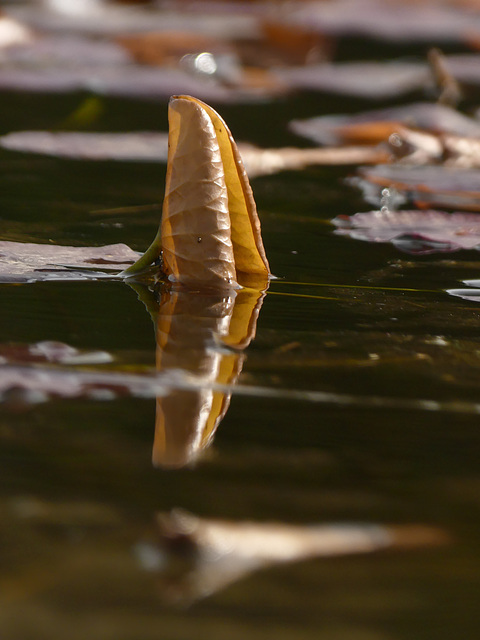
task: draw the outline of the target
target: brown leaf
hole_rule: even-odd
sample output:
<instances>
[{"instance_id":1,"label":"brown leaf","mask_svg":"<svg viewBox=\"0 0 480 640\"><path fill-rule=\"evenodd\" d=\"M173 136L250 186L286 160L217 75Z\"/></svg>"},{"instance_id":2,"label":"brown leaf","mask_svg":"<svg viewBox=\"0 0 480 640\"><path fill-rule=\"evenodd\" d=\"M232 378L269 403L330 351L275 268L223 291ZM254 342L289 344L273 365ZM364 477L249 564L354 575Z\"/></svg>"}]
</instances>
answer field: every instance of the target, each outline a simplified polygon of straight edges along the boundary
<instances>
[{"instance_id":1,"label":"brown leaf","mask_svg":"<svg viewBox=\"0 0 480 640\"><path fill-rule=\"evenodd\" d=\"M336 234L349 236L353 238L373 242L391 242L398 248L408 253L419 254L428 254L438 252L458 251L460 249L477 249L480 245L480 215L473 213L448 213L441 211L389 211L382 210L354 214L350 216L339 216L331 221L337 226Z\"/></svg>"},{"instance_id":2,"label":"brown leaf","mask_svg":"<svg viewBox=\"0 0 480 640\"><path fill-rule=\"evenodd\" d=\"M225 123L213 109L195 98L180 95L171 99L169 109L169 148L164 205L160 229L151 245L140 259L123 274L129 276L142 272L162 254L163 271L170 281L191 287L210 288L234 287L245 278L257 288L264 288L268 285L269 269L261 236L260 224L251 188L238 149Z\"/></svg>"},{"instance_id":3,"label":"brown leaf","mask_svg":"<svg viewBox=\"0 0 480 640\"><path fill-rule=\"evenodd\" d=\"M137 63L159 66L166 64L177 63L184 55L197 52L212 52L216 53L228 51L229 47L221 40L193 32L181 31L154 31L150 32L117 36L116 41L127 50Z\"/></svg>"},{"instance_id":4,"label":"brown leaf","mask_svg":"<svg viewBox=\"0 0 480 640\"><path fill-rule=\"evenodd\" d=\"M235 263L231 238L231 227L228 197L221 154L214 126L207 112L196 101L172 98L169 109L169 153L161 231L164 271L170 280L189 285L201 283L205 286L220 286L231 285L236 282Z\"/></svg>"},{"instance_id":5,"label":"brown leaf","mask_svg":"<svg viewBox=\"0 0 480 640\"><path fill-rule=\"evenodd\" d=\"M210 117L215 130L222 160L228 199L228 205L231 222L231 236L237 277L240 273L253 274L266 278L269 274L269 267L262 240L260 223L252 190L236 144L224 120L209 106L197 100L193 99L204 109Z\"/></svg>"},{"instance_id":6,"label":"brown leaf","mask_svg":"<svg viewBox=\"0 0 480 640\"><path fill-rule=\"evenodd\" d=\"M399 164L391 165L379 165L375 167L365 167L359 170L361 178L353 180L363 191L366 199L370 202L380 204L385 195L383 190L387 189L393 193L400 194L407 202L413 202L417 207L429 208L433 205L444 208L450 208L474 211L480 211L480 191L478 183L478 169L461 169L442 166L406 166Z\"/></svg>"},{"instance_id":7,"label":"brown leaf","mask_svg":"<svg viewBox=\"0 0 480 640\"><path fill-rule=\"evenodd\" d=\"M352 115L324 116L302 120L295 120L290 123L290 128L297 134L305 137L319 144L334 145L353 142L363 136L371 140L379 141L379 136L385 134L385 141L398 125L413 128L424 129L437 133L449 133L461 136L474 136L480 137L480 123L447 106L421 102L403 106L364 112Z\"/></svg>"}]
</instances>

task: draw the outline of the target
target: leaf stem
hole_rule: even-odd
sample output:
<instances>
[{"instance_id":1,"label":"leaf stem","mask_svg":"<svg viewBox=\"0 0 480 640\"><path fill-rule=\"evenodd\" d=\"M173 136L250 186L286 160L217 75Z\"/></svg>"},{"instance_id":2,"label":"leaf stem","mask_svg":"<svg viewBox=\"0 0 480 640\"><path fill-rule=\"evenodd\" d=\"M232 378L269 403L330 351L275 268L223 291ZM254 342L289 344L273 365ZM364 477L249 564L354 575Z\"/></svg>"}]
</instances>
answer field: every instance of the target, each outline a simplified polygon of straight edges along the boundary
<instances>
[{"instance_id":1,"label":"leaf stem","mask_svg":"<svg viewBox=\"0 0 480 640\"><path fill-rule=\"evenodd\" d=\"M144 272L158 259L162 252L161 235L160 229L159 229L152 243L141 257L133 264L119 274L121 277L132 277L140 274Z\"/></svg>"}]
</instances>

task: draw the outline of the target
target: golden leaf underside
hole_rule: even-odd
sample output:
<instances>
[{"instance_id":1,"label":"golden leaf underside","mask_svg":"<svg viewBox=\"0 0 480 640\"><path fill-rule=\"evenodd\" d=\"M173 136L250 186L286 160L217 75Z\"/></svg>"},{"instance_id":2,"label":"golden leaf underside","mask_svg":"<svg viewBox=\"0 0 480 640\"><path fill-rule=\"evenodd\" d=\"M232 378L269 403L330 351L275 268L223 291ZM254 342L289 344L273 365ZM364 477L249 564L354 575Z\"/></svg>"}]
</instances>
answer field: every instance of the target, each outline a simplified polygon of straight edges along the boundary
<instances>
[{"instance_id":1,"label":"golden leaf underside","mask_svg":"<svg viewBox=\"0 0 480 640\"><path fill-rule=\"evenodd\" d=\"M231 228L228 198L222 159L215 129L209 116L203 108L193 100L171 99L169 110L169 151L165 198L161 229L164 271L171 280L187 285L223 286L235 284L236 280L235 262L231 237Z\"/></svg>"},{"instance_id":2,"label":"golden leaf underside","mask_svg":"<svg viewBox=\"0 0 480 640\"><path fill-rule=\"evenodd\" d=\"M241 273L262 275L266 277L271 273L262 240L260 223L251 187L236 144L224 120L210 107L199 100L183 95L180 99L197 103L208 114L215 129L222 160L228 196L228 204L231 222L231 237L235 260L236 271Z\"/></svg>"}]
</instances>

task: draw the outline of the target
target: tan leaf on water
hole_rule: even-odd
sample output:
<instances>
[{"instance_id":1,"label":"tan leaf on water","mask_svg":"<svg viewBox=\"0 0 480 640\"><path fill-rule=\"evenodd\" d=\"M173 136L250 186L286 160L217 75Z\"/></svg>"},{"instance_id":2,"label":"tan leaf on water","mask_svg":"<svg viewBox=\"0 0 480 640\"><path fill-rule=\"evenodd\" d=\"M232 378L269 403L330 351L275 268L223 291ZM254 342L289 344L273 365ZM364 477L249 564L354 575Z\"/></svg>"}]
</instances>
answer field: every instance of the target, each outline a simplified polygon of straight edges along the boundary
<instances>
[{"instance_id":1,"label":"tan leaf on water","mask_svg":"<svg viewBox=\"0 0 480 640\"><path fill-rule=\"evenodd\" d=\"M182 184L190 197L199 200L206 199L204 206L211 210L211 201L217 209L218 228L224 228L224 202L230 219L230 234L235 272L252 273L268 276L269 268L262 240L259 221L252 190L235 142L227 126L220 116L210 107L199 100L185 96L171 99L170 110L171 154L167 171L167 193L164 210L163 228L168 228L167 216L173 216L172 200L168 201L168 190L173 191L169 179L181 172L182 176ZM205 184L203 175L195 185L193 174L191 181L187 183L185 169L178 162L187 153L195 168L200 159L210 165L209 184ZM212 259L212 254L204 243L200 248L201 260ZM219 152L223 180L216 173ZM162 231L164 254L167 272L169 268L165 252L166 245L164 232ZM188 202L183 191L176 194L183 201ZM208 239L200 235L193 240L199 244L198 237L203 241ZM184 129L181 134L174 129L183 125ZM184 212L190 212L186 205L182 205ZM228 258L221 252L222 262ZM180 134L182 147L178 149ZM197 128L201 130L201 135L195 132ZM215 200L211 199L215 192ZM192 127L187 131L186 126Z\"/></svg>"},{"instance_id":2,"label":"tan leaf on water","mask_svg":"<svg viewBox=\"0 0 480 640\"><path fill-rule=\"evenodd\" d=\"M191 287L217 287L234 286L246 276L249 281L252 276L256 279L255 285L265 288L268 282L269 268L261 236L260 224L251 188L237 147L225 123L215 111L197 99L185 96L171 98L169 109L169 147L165 196L160 230L151 246L138 262L126 271L124 275L133 275L144 270L163 253L163 270L169 280Z\"/></svg>"},{"instance_id":3,"label":"tan leaf on water","mask_svg":"<svg viewBox=\"0 0 480 640\"><path fill-rule=\"evenodd\" d=\"M236 279L227 192L221 154L214 126L206 111L194 101L182 99L172 99L169 108L169 152L166 181L166 187L161 228L164 270L168 278L183 284L224 285L234 283Z\"/></svg>"}]
</instances>

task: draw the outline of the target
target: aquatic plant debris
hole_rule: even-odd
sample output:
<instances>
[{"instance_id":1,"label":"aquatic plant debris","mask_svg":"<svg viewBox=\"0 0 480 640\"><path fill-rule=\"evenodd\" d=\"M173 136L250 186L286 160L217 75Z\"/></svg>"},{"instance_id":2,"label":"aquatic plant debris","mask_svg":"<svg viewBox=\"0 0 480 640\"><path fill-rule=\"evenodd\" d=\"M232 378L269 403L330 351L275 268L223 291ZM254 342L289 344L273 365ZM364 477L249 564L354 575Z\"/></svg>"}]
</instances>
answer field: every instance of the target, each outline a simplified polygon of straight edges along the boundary
<instances>
[{"instance_id":1,"label":"aquatic plant debris","mask_svg":"<svg viewBox=\"0 0 480 640\"><path fill-rule=\"evenodd\" d=\"M48 244L25 243L6 241L0 241L0 282L32 283L40 281L101 279L102 278L116 278L119 270L125 269L138 258L139 254L124 244L117 244L98 247L77 247Z\"/></svg>"},{"instance_id":2,"label":"aquatic plant debris","mask_svg":"<svg viewBox=\"0 0 480 640\"><path fill-rule=\"evenodd\" d=\"M354 239L375 242L390 242L403 251L414 254L425 254L439 252L451 252L463 249L480 249L480 215L473 213L465 213L461 212L449 213L442 211L428 210L424 211L416 210L403 210L397 211L380 210L354 214L350 216L338 216L331 221L337 228L335 234L348 236Z\"/></svg>"},{"instance_id":3,"label":"aquatic plant debris","mask_svg":"<svg viewBox=\"0 0 480 640\"><path fill-rule=\"evenodd\" d=\"M317 143L325 145L332 145L359 142L378 143L387 140L389 135L395 132L399 126L410 127L437 132L476 137L480 137L480 123L473 118L467 116L448 106L427 102L416 102L410 104L382 109L368 111L347 115L329 115L291 121L289 126L292 131Z\"/></svg>"},{"instance_id":4,"label":"aquatic plant debris","mask_svg":"<svg viewBox=\"0 0 480 640\"><path fill-rule=\"evenodd\" d=\"M59 132L41 131L19 131L0 136L0 147L12 151L33 153L76 160L100 161L157 162L167 163L168 154L168 134L151 132L110 133ZM237 143L238 149L248 176L253 177L272 174L287 170L299 170L311 165L376 164L388 161L390 154L388 150L374 149L363 146L335 147L331 148L300 148L294 147L272 148L263 148L247 143Z\"/></svg>"},{"instance_id":5,"label":"aquatic plant debris","mask_svg":"<svg viewBox=\"0 0 480 640\"><path fill-rule=\"evenodd\" d=\"M358 177L351 178L349 182L361 190L366 201L372 204L382 206L386 189L395 196L398 202L411 204L422 209L429 209L436 207L480 212L480 189L478 181L478 169L470 168L449 167L442 165L429 165L421 166L397 164L382 164L371 167L362 167L358 169Z\"/></svg>"},{"instance_id":6,"label":"aquatic plant debris","mask_svg":"<svg viewBox=\"0 0 480 640\"><path fill-rule=\"evenodd\" d=\"M113 361L113 356L105 351L82 351L70 345L58 341L46 340L29 345L12 343L0 344L0 364L13 363L19 364L32 363L53 363L65 365L96 365L109 363Z\"/></svg>"}]
</instances>

